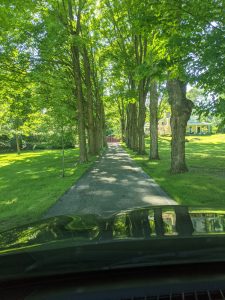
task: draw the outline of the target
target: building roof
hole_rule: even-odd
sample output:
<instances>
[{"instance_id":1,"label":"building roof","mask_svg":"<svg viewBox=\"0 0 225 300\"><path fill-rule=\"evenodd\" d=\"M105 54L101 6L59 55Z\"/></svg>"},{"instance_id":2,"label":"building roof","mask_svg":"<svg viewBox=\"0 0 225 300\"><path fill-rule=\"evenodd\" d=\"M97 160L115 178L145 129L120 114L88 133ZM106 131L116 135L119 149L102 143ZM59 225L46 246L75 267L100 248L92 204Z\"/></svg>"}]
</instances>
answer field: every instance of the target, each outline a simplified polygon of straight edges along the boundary
<instances>
[{"instance_id":1,"label":"building roof","mask_svg":"<svg viewBox=\"0 0 225 300\"><path fill-rule=\"evenodd\" d=\"M209 126L213 124L208 122L203 122L199 121L198 117L194 115L192 115L187 123L188 126L195 126L193 125L200 126ZM164 118L159 119L159 123L161 121L164 121L170 119L170 113L166 113L164 117ZM149 122L148 125L149 127Z\"/></svg>"},{"instance_id":2,"label":"building roof","mask_svg":"<svg viewBox=\"0 0 225 300\"><path fill-rule=\"evenodd\" d=\"M193 125L206 126L213 125L211 123L205 122L201 122L197 120L190 120L187 122L187 125L190 125L188 126Z\"/></svg>"}]
</instances>

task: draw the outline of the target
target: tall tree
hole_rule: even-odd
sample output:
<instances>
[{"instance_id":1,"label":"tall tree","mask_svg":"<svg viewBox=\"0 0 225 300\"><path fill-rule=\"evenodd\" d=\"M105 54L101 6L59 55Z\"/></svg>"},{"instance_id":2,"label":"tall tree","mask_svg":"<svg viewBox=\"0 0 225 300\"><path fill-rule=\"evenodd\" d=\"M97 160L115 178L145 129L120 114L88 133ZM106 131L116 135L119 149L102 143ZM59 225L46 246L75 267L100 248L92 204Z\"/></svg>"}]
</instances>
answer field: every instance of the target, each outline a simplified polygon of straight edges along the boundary
<instances>
[{"instance_id":1,"label":"tall tree","mask_svg":"<svg viewBox=\"0 0 225 300\"><path fill-rule=\"evenodd\" d=\"M80 59L80 55L79 40L81 32L81 17L83 6L84 4L82 0L79 0L78 7L74 7L71 0L68 1L69 32L71 36L71 43L70 47L72 62L74 80L76 85L75 91L76 91L77 106L78 114L78 131L79 137L80 159L81 162L85 162L88 160L87 151L86 141L85 122L85 110L83 90L82 83L81 64Z\"/></svg>"},{"instance_id":2,"label":"tall tree","mask_svg":"<svg viewBox=\"0 0 225 300\"><path fill-rule=\"evenodd\" d=\"M177 79L173 79L168 81L167 85L169 97L169 102L171 106L171 120L170 122L172 135L171 146L171 173L182 173L188 171L185 159L185 136L187 123L190 117L192 111L193 105L192 101L188 100L186 97L186 84L181 81Z\"/></svg>"},{"instance_id":3,"label":"tall tree","mask_svg":"<svg viewBox=\"0 0 225 300\"><path fill-rule=\"evenodd\" d=\"M156 81L154 81L152 80L150 84L150 102L149 106L150 116L150 151L149 158L152 160L158 160L159 158L158 145L158 96L157 85Z\"/></svg>"}]
</instances>

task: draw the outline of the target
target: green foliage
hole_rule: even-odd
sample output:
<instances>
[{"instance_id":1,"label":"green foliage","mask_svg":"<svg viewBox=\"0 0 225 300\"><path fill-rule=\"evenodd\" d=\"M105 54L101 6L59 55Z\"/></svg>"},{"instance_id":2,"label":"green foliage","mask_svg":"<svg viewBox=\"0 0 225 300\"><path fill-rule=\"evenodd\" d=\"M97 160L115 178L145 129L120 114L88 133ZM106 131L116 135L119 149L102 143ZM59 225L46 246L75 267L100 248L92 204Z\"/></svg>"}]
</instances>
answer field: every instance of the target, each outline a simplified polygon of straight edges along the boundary
<instances>
[{"instance_id":1,"label":"green foliage","mask_svg":"<svg viewBox=\"0 0 225 300\"><path fill-rule=\"evenodd\" d=\"M198 115L202 120L207 119L205 120L210 119L213 123L216 128L219 132L223 132L225 124L225 96L224 94L218 95L214 93L200 89L196 88L192 88L187 94L188 98L192 100L193 101L195 105L194 109L194 113Z\"/></svg>"},{"instance_id":2,"label":"green foliage","mask_svg":"<svg viewBox=\"0 0 225 300\"><path fill-rule=\"evenodd\" d=\"M84 113L84 128L88 130L88 88L89 86L93 100L91 108L95 125L103 118L105 108L106 133L121 134L122 123L126 123L126 111L129 104L138 104L144 81L155 80L163 87L160 96L159 119L169 108L166 94L163 90L167 78L179 78L201 88L205 93L195 89L189 92L190 99L196 99L196 110L199 114L220 119L218 126L224 128L225 101L224 96L225 76L224 41L225 23L224 4L222 0L212 0L206 1L196 0L180 1L175 0L143 1L136 0L94 1L90 0L72 1L72 14L76 15L79 5L81 12L81 29L79 35L74 34L77 28L76 18L69 18L68 1L47 0L43 1L1 0L0 50L0 147L8 147L18 139L21 146L25 144L38 147L49 147L72 146L76 144L78 132L78 121ZM83 114L78 113L77 81L75 80L76 66L73 62L72 46L78 49L81 77L82 102L84 109ZM84 54L86 50L90 64L90 82L88 86L85 73ZM104 103L104 109L100 104Z\"/></svg>"},{"instance_id":3,"label":"green foliage","mask_svg":"<svg viewBox=\"0 0 225 300\"><path fill-rule=\"evenodd\" d=\"M107 115L116 115L112 123L117 123L120 115L121 98L123 98L125 110L127 103L137 102L139 85L141 80L148 77L163 82L168 76L199 84L206 92L210 91L214 93L218 99L216 106L216 110L223 111L224 101L221 97L224 93L224 69L224 6L223 1L199 1L191 0L184 2L173 0L148 1L142 2L136 0L110 1L106 0L97 2L90 0L81 1L81 11L82 31L81 35L72 35L67 31L76 29L76 20L68 20L68 1L62 3L51 0L41 2L16 0L8 2L4 0L1 4L1 16L3 26L1 27L0 90L0 128L2 133L11 136L18 134L23 136L34 135L38 132L40 125L36 117L45 109L59 131L64 127L76 128L70 123L77 123L77 101L74 91L76 87L73 80L73 69L70 50L72 45L77 46L82 56L83 46L88 50L88 54L92 61L93 84L97 82L98 90L93 90L94 99L96 94L105 95L106 109ZM144 58L138 62L135 43L141 39L147 41L147 47L144 51L144 44L138 46L138 52L143 54ZM78 1L74 1L72 5L78 6ZM83 63L80 70L84 76ZM83 82L84 95L87 89Z\"/></svg>"}]
</instances>

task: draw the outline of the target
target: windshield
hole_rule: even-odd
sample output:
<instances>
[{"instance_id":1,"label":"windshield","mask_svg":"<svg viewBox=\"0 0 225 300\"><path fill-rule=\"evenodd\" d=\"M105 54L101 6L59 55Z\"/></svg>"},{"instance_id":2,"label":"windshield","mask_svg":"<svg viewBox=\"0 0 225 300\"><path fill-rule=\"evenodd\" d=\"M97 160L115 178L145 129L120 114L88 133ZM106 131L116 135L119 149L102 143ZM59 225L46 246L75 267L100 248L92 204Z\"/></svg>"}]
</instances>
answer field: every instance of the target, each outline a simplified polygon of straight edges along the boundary
<instances>
[{"instance_id":1,"label":"windshield","mask_svg":"<svg viewBox=\"0 0 225 300\"><path fill-rule=\"evenodd\" d=\"M8 249L22 249L28 246L38 246L42 244L54 244L55 241L64 241L72 239L75 244L79 245L90 244L94 242L116 241L133 240L137 239L144 240L166 237L193 236L225 235L225 211L206 210L194 208L187 209L187 207L181 206L165 206L163 207L151 207L121 212L108 217L102 218L96 215L87 214L82 216L63 216L50 218L43 222L36 223L31 225L13 229L0 234L1 241L0 246L1 253L7 252Z\"/></svg>"},{"instance_id":2,"label":"windshield","mask_svg":"<svg viewBox=\"0 0 225 300\"><path fill-rule=\"evenodd\" d=\"M205 260L224 259L220 252L225 232L225 77L224 41L225 27L224 1L146 1L38 0L3 0L0 5L1 27L0 52L0 259L9 254L56 250L63 247L69 249L76 248L78 253L88 253L79 269L86 268L87 261L95 254L95 262L100 263L102 250L106 258L106 245L114 244L115 261L105 261L105 266L134 262L169 263L169 258L176 262L175 253L187 260L199 257L196 252L206 250L202 256ZM59 264L66 259L72 264L76 260L68 249L68 258L52 253L51 260ZM131 257L125 257L124 250L126 243L136 248ZM152 251L139 255L151 241ZM96 268L104 268L104 259L100 265L96 264ZM170 243L174 243L175 249L170 248Z\"/></svg>"}]
</instances>

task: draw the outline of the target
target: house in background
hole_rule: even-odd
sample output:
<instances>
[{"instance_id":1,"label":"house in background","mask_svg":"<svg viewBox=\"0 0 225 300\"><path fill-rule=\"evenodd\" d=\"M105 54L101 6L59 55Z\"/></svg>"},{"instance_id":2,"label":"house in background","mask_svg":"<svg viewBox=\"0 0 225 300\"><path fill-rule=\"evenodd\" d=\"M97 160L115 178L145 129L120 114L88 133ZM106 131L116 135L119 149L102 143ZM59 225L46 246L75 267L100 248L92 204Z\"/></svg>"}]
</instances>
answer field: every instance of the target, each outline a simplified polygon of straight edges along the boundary
<instances>
[{"instance_id":1,"label":"house in background","mask_svg":"<svg viewBox=\"0 0 225 300\"><path fill-rule=\"evenodd\" d=\"M200 122L198 118L199 117L193 116L192 115L187 124L186 134L210 134L211 132L211 130L212 124L208 122Z\"/></svg>"},{"instance_id":2,"label":"house in background","mask_svg":"<svg viewBox=\"0 0 225 300\"><path fill-rule=\"evenodd\" d=\"M198 134L196 135L210 134L211 132L211 130L212 124L208 122L200 122L197 116L191 116L187 124L186 133L186 134L190 135L194 134L192 135ZM170 112L166 112L164 117L158 121L158 129L159 135L171 135L170 118ZM149 134L149 124L146 123L145 126L145 134Z\"/></svg>"},{"instance_id":3,"label":"house in background","mask_svg":"<svg viewBox=\"0 0 225 300\"><path fill-rule=\"evenodd\" d=\"M164 118L160 119L159 118L158 125L158 131L159 135L171 135L170 118L171 115L170 112L166 112L168 113L165 113Z\"/></svg>"}]
</instances>

